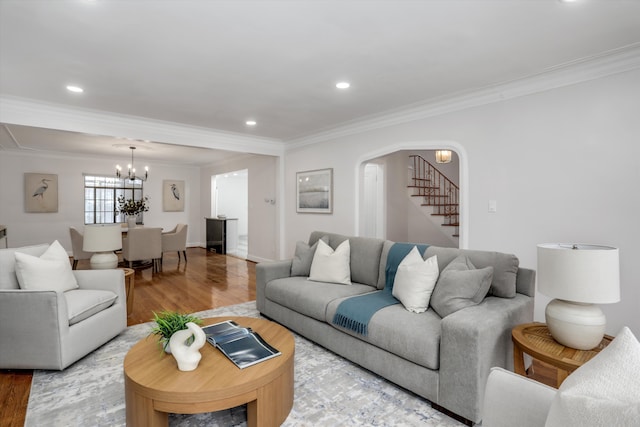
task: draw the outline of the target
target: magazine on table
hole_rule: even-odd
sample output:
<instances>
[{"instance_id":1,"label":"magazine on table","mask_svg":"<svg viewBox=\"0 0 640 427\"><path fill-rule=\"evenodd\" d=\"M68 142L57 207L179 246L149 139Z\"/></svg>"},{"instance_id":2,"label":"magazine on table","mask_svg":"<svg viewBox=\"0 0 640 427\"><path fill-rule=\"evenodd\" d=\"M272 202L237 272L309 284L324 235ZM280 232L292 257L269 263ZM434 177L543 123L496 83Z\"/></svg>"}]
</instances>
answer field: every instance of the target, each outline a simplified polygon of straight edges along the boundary
<instances>
[{"instance_id":1,"label":"magazine on table","mask_svg":"<svg viewBox=\"0 0 640 427\"><path fill-rule=\"evenodd\" d=\"M250 328L241 327L234 321L229 320L203 327L208 342L219 350L237 366L242 369L277 356L281 354L279 351L270 345L257 333Z\"/></svg>"}]
</instances>

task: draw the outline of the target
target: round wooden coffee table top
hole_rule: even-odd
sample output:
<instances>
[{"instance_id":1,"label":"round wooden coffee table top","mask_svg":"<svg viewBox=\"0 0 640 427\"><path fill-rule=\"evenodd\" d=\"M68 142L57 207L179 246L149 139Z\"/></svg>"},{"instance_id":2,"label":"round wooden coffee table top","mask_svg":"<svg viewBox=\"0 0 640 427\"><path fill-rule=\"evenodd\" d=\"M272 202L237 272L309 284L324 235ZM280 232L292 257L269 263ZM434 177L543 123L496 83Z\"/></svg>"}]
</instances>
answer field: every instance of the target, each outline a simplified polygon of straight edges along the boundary
<instances>
[{"instance_id":1,"label":"round wooden coffee table top","mask_svg":"<svg viewBox=\"0 0 640 427\"><path fill-rule=\"evenodd\" d=\"M130 412L137 420L131 425L166 425L166 414L160 414L160 423L149 422L148 418L158 417L157 412L187 414L216 411L258 401L265 390L270 394L283 394L284 398L276 414L272 414L275 426L282 423L291 409L293 401L293 371L294 341L293 336L287 329L276 323L264 319L228 316L204 319L201 327L231 319L243 327L250 327L271 345L280 351L281 355L241 370L217 349L207 342L200 350L202 357L197 368L192 371L180 371L174 357L161 351L156 335L146 337L133 346L124 359L125 389L127 396L127 423L130 424ZM143 416L140 399L146 400L154 409ZM248 418L255 416L256 407L248 407ZM258 414L262 413L258 405Z\"/></svg>"}]
</instances>

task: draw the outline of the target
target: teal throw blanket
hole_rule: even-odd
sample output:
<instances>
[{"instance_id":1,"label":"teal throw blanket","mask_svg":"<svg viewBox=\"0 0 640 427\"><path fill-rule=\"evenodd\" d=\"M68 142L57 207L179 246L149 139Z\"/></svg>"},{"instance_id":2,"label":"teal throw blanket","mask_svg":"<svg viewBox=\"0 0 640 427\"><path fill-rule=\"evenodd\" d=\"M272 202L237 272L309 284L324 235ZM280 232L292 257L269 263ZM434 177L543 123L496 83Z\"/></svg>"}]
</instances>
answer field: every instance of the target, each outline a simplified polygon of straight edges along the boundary
<instances>
[{"instance_id":1,"label":"teal throw blanket","mask_svg":"<svg viewBox=\"0 0 640 427\"><path fill-rule=\"evenodd\" d=\"M393 285L398 266L407 254L412 250L415 245L423 255L429 245L418 245L407 243L394 243L389 251L385 268L385 286L383 290L356 296L346 299L340 303L333 318L332 323L338 326L344 327L364 336L368 335L368 324L373 315L379 310L385 307L400 303L397 299L393 297L392 293Z\"/></svg>"}]
</instances>

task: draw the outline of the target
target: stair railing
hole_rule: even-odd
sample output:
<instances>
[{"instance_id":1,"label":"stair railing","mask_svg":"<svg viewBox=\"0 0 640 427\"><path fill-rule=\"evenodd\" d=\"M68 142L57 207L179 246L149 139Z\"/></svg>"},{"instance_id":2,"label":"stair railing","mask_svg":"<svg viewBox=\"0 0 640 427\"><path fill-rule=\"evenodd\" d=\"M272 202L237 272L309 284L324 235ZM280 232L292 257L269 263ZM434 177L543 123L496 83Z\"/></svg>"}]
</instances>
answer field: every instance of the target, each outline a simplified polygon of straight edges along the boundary
<instances>
[{"instance_id":1,"label":"stair railing","mask_svg":"<svg viewBox=\"0 0 640 427\"><path fill-rule=\"evenodd\" d=\"M459 222L459 187L448 178L431 163L419 155L410 155L413 168L410 178L411 182L409 186L414 188L414 195L424 197L424 201L423 205L436 207L434 215L442 216L446 219L444 225L458 226Z\"/></svg>"}]
</instances>

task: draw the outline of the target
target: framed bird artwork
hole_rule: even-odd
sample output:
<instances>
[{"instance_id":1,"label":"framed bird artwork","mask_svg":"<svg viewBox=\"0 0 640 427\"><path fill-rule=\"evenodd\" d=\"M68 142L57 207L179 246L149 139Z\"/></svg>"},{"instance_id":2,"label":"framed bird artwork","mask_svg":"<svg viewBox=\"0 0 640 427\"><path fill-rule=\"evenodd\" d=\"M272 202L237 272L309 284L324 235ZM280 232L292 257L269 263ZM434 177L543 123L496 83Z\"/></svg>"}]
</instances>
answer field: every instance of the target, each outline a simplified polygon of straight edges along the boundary
<instances>
[{"instance_id":1,"label":"framed bird artwork","mask_svg":"<svg viewBox=\"0 0 640 427\"><path fill-rule=\"evenodd\" d=\"M24 180L25 212L30 213L53 213L58 212L58 177L56 174L24 173Z\"/></svg>"},{"instance_id":2,"label":"framed bird artwork","mask_svg":"<svg viewBox=\"0 0 640 427\"><path fill-rule=\"evenodd\" d=\"M184 211L185 191L185 185L184 181L176 180L163 180L163 211L168 212L180 212Z\"/></svg>"}]
</instances>

